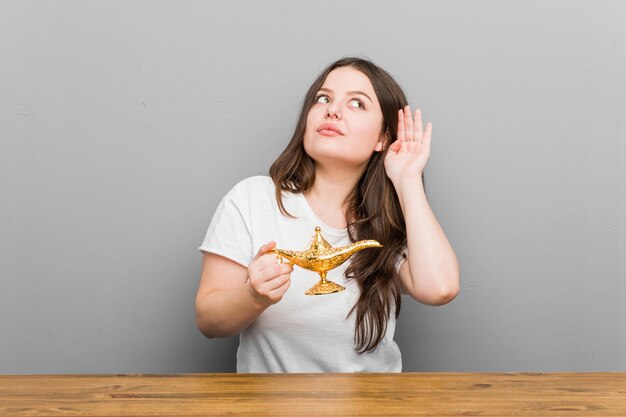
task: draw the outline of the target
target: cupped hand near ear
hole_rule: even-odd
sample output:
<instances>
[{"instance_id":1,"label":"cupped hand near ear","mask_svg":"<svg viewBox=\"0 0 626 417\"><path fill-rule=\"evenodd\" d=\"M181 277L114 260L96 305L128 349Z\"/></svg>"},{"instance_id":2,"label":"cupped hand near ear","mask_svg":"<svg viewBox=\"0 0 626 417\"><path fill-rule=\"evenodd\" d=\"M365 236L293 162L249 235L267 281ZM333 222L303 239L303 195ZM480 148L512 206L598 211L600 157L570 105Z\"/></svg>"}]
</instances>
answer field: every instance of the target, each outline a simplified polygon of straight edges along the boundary
<instances>
[{"instance_id":1,"label":"cupped hand near ear","mask_svg":"<svg viewBox=\"0 0 626 417\"><path fill-rule=\"evenodd\" d=\"M398 111L398 125L397 140L390 145L384 161L385 170L391 181L395 184L405 180L420 179L424 170L430 154L430 149L432 129L432 123L427 123L426 128L423 130L422 118L420 109L416 109L413 120L410 106L408 105Z\"/></svg>"}]
</instances>

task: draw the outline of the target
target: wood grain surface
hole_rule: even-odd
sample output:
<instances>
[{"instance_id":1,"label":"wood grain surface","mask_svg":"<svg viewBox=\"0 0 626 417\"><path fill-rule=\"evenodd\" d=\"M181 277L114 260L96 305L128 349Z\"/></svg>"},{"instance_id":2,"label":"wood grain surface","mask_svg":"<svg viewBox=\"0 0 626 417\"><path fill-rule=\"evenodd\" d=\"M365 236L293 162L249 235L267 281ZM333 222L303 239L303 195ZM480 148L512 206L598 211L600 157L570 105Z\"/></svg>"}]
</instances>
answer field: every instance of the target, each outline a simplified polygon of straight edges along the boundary
<instances>
[{"instance_id":1,"label":"wood grain surface","mask_svg":"<svg viewBox=\"0 0 626 417\"><path fill-rule=\"evenodd\" d=\"M0 416L266 416L568 416L605 416L626 417L626 373L402 373L398 374L187 374L163 375L0 375Z\"/></svg>"}]
</instances>

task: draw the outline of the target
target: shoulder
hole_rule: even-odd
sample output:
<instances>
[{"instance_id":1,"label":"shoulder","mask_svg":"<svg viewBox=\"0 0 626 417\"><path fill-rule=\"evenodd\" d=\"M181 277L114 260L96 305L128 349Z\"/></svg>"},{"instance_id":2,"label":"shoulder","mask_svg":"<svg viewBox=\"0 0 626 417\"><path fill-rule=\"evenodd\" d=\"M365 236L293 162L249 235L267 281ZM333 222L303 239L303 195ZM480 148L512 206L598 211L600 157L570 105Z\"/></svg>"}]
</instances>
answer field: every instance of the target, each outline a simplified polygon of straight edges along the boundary
<instances>
[{"instance_id":1,"label":"shoulder","mask_svg":"<svg viewBox=\"0 0 626 417\"><path fill-rule=\"evenodd\" d=\"M260 194L264 194L275 189L272 179L268 176L260 176L251 176L240 181L228 192L227 197L233 199L248 198L251 196L257 196Z\"/></svg>"},{"instance_id":2,"label":"shoulder","mask_svg":"<svg viewBox=\"0 0 626 417\"><path fill-rule=\"evenodd\" d=\"M271 177L258 175L246 178L240 181L231 188L229 192L225 195L224 199L229 201L239 207L249 207L253 205L257 206L271 204L276 200L275 195L275 187Z\"/></svg>"}]
</instances>

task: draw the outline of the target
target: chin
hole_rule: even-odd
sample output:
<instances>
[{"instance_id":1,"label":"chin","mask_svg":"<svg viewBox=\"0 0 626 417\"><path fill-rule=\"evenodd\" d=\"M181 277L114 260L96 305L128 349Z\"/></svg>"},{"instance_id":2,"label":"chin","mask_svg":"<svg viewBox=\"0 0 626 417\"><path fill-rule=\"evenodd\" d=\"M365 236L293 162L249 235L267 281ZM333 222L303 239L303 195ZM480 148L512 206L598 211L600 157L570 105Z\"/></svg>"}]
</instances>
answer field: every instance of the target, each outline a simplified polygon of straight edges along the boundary
<instances>
[{"instance_id":1,"label":"chin","mask_svg":"<svg viewBox=\"0 0 626 417\"><path fill-rule=\"evenodd\" d=\"M346 149L334 139L325 137L321 138L316 138L311 141L307 140L303 142L304 149L308 156L312 158L316 163L331 164L341 164L342 167L352 166L356 169L367 163L371 155L354 155L354 150Z\"/></svg>"},{"instance_id":2,"label":"chin","mask_svg":"<svg viewBox=\"0 0 626 417\"><path fill-rule=\"evenodd\" d=\"M320 164L331 167L344 170L349 169L359 170L367 164L367 160L364 161L352 159L347 159L344 154L336 155L338 154L322 153L318 153L313 155L309 154L310 157L314 160L316 164Z\"/></svg>"}]
</instances>

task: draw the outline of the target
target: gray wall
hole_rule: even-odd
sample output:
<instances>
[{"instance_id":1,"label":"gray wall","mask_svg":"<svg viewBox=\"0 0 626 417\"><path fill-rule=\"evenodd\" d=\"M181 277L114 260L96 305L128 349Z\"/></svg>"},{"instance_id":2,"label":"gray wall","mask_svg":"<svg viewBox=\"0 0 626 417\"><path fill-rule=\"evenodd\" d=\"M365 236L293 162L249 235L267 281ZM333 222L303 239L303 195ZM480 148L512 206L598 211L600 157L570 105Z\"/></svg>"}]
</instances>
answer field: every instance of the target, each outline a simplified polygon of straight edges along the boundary
<instances>
[{"instance_id":1,"label":"gray wall","mask_svg":"<svg viewBox=\"0 0 626 417\"><path fill-rule=\"evenodd\" d=\"M0 373L233 372L237 338L207 340L195 328L193 305L203 255L197 250L221 195L242 178L265 172L290 137L304 92L323 66L344 55L366 56L391 72L434 127L431 157L426 174L429 199L461 262L463 291L447 307L426 307L405 297L397 332L406 371L626 371L626 175L625 112L626 1L379 1L367 6L363 1L224 1L220 2L78 1L1 1L0 10Z\"/></svg>"}]
</instances>

